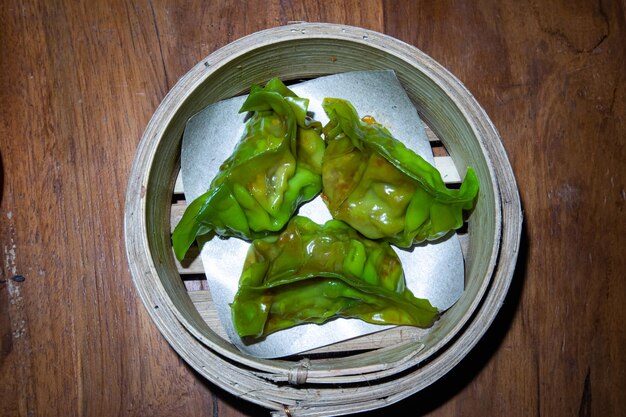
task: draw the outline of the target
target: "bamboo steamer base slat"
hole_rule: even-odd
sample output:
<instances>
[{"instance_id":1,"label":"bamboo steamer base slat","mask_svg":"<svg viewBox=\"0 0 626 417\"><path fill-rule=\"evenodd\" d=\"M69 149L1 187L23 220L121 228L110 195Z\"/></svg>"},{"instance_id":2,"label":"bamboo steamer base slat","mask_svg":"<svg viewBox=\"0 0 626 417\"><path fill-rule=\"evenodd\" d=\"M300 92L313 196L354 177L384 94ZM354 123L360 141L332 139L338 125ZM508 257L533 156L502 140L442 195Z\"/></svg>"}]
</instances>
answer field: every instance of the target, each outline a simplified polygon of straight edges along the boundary
<instances>
[{"instance_id":1,"label":"bamboo steamer base slat","mask_svg":"<svg viewBox=\"0 0 626 417\"><path fill-rule=\"evenodd\" d=\"M484 112L458 80L419 50L387 36L358 28L325 24L300 24L272 29L243 38L215 52L189 71L166 96L148 125L138 148L128 185L125 214L126 242L130 268L138 293L157 327L179 355L204 377L227 391L272 410L274 416L311 416L338 415L378 408L397 401L430 385L457 364L477 342L495 317L509 286L518 251L521 226L521 209L514 176L496 130ZM469 221L465 249L466 289L460 300L430 329L422 329L392 345L371 341L366 351L351 347L349 352L325 354L321 352L276 360L258 359L241 353L226 340L203 307L208 293L188 291L172 256L170 238L171 199L178 173L182 132L187 119L208 104L243 93L252 83L262 83L275 75L290 80L348 71L393 68L426 123L442 142L460 173L471 165L479 177L481 189L477 205Z\"/></svg>"}]
</instances>

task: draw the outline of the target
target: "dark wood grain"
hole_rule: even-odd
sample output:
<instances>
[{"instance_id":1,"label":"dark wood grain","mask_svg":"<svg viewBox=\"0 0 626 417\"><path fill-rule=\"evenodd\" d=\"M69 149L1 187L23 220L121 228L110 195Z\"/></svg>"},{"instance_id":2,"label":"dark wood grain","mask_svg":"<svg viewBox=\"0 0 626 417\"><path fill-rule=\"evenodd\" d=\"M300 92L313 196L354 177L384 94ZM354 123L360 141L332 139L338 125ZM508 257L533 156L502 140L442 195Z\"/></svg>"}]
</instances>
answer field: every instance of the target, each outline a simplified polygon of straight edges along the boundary
<instances>
[{"instance_id":1,"label":"dark wood grain","mask_svg":"<svg viewBox=\"0 0 626 417\"><path fill-rule=\"evenodd\" d=\"M0 146L1 164L0 247L0 416L247 416L268 415L265 411L221 391L194 373L163 340L138 300L127 266L123 232L124 194L134 153L144 127L165 94L191 66L219 47L254 31L301 20L344 23L380 31L421 48L459 77L482 104L498 128L516 174L525 212L524 241L514 283L500 315L483 340L459 366L430 388L390 408L362 414L366 416L391 415L479 416L489 415L542 416L619 416L626 408L625 299L626 109L626 26L624 4L619 1L468 1L446 2L379 1L163 2L159 1L59 2L8 0L0 8Z\"/></svg>"}]
</instances>

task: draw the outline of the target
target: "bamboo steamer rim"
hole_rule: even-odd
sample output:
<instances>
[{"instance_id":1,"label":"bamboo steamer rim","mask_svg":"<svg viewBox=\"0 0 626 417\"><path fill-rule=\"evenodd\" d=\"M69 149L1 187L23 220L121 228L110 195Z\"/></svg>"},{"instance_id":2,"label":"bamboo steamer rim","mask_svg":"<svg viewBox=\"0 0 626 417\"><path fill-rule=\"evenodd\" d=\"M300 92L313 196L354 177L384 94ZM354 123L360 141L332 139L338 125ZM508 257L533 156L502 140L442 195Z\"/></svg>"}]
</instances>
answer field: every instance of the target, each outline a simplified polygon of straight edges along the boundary
<instances>
[{"instance_id":1,"label":"bamboo steamer rim","mask_svg":"<svg viewBox=\"0 0 626 417\"><path fill-rule=\"evenodd\" d=\"M521 227L521 208L513 174L495 128L479 105L455 77L416 48L382 34L344 25L305 23L261 31L240 39L216 51L189 71L166 96L147 127L137 152L129 182L125 215L125 230L130 269L139 294L152 318L173 348L202 375L225 390L272 409L280 411L285 404L294 415L312 415L341 414L371 409L396 401L422 389L446 373L467 354L486 330L497 313L509 286L518 252ZM334 40L362 45L418 66L420 71L446 91L477 135L481 151L488 162L489 176L495 196L496 227L488 274L466 314L447 335L423 354L407 355L407 359L383 364L360 377L358 368L316 370L308 370L309 381L334 384L368 380L372 389L344 388L335 396L332 388L295 388L278 384L274 381L292 381L303 364L280 360L257 360L241 353L225 341L212 338L172 300L171 295L182 291L173 282L161 275L171 261L161 254L155 255L148 238L148 221L154 209L148 202L153 189L171 193L173 175L169 173L170 184L159 185L154 178L156 154L166 147L170 152L180 144L161 143L165 132L175 123L175 119L191 95L209 78L239 58L268 46L296 40ZM402 372L402 377L385 381L381 379ZM427 364L417 367L427 359ZM161 173L161 178L169 177Z\"/></svg>"}]
</instances>

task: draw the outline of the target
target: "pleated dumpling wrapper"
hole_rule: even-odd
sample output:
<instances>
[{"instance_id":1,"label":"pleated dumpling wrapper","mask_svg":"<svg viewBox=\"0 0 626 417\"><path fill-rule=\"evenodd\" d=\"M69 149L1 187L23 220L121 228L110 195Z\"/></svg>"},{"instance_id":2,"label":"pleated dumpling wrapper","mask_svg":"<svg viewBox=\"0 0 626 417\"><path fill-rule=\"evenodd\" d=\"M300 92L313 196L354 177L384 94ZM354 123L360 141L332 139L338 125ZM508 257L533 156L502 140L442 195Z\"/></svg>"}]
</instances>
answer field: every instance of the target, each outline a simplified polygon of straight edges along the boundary
<instances>
[{"instance_id":1,"label":"pleated dumpling wrapper","mask_svg":"<svg viewBox=\"0 0 626 417\"><path fill-rule=\"evenodd\" d=\"M175 255L180 261L197 237L212 232L222 237L231 236L249 240L281 230L301 204L314 198L321 190L321 163L325 145L320 135L321 127L320 122L313 122L307 117L308 99L298 97L276 77L269 81L265 87L254 86L239 112L252 112L241 138L230 157L225 161L206 192L191 202L173 233L172 238Z\"/></svg>"},{"instance_id":2,"label":"pleated dumpling wrapper","mask_svg":"<svg viewBox=\"0 0 626 417\"><path fill-rule=\"evenodd\" d=\"M370 239L383 239L400 247L407 247L426 240L435 240L462 226L464 222L464 212L469 211L474 207L479 187L478 179L470 166L459 189L447 189L439 171L421 157L393 137L388 130L370 117L360 118L351 103L342 99L328 98L323 101L323 107L331 121L323 128L327 146L322 165L323 198L334 218L344 221Z\"/></svg>"},{"instance_id":3,"label":"pleated dumpling wrapper","mask_svg":"<svg viewBox=\"0 0 626 417\"><path fill-rule=\"evenodd\" d=\"M406 286L402 266L398 257L388 243L372 241L364 238L343 222L332 219L321 226L306 217L295 216L281 235L254 240L248 252L239 284L239 289L231 306L233 320L235 328L240 337L255 340L277 331L305 323L315 323L320 324L337 317L357 318L370 323L427 327L433 324L440 313L426 300L416 298Z\"/></svg>"}]
</instances>

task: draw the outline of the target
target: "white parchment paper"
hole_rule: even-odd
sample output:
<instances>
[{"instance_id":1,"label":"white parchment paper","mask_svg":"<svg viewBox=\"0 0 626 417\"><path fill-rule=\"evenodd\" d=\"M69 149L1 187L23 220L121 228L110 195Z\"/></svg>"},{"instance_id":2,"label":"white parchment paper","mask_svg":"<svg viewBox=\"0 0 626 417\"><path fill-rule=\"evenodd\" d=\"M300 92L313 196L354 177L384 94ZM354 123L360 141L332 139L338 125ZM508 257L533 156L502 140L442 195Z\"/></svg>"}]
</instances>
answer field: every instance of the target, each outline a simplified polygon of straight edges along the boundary
<instances>
[{"instance_id":1,"label":"white parchment paper","mask_svg":"<svg viewBox=\"0 0 626 417\"><path fill-rule=\"evenodd\" d=\"M272 334L262 341L247 345L238 336L232 324L230 306L238 287L238 281L249 246L248 242L235 238L213 238L202 247L201 256L215 308L231 341L242 351L258 357L268 358L287 356L382 330L389 326L374 325L354 319L335 319L323 325L310 324L298 326ZM328 119L321 106L322 100L327 97L343 98L352 102L360 116L371 115L398 139L432 164L434 160L423 125L411 100L392 71L345 72L288 86L298 95L310 99L309 109L317 120L326 123ZM183 139L181 161L182 180L187 201L192 201L207 190L220 165L232 152L243 132L245 114L237 113L246 97L237 97L213 104L192 117L187 124ZM409 251L395 248L403 265L407 285L417 297L429 299L432 304L441 310L447 309L458 300L464 289L464 269L462 252L457 236L453 235L447 239L436 243L417 245ZM325 204L318 197L302 207L299 213L321 224L331 218Z\"/></svg>"}]
</instances>

